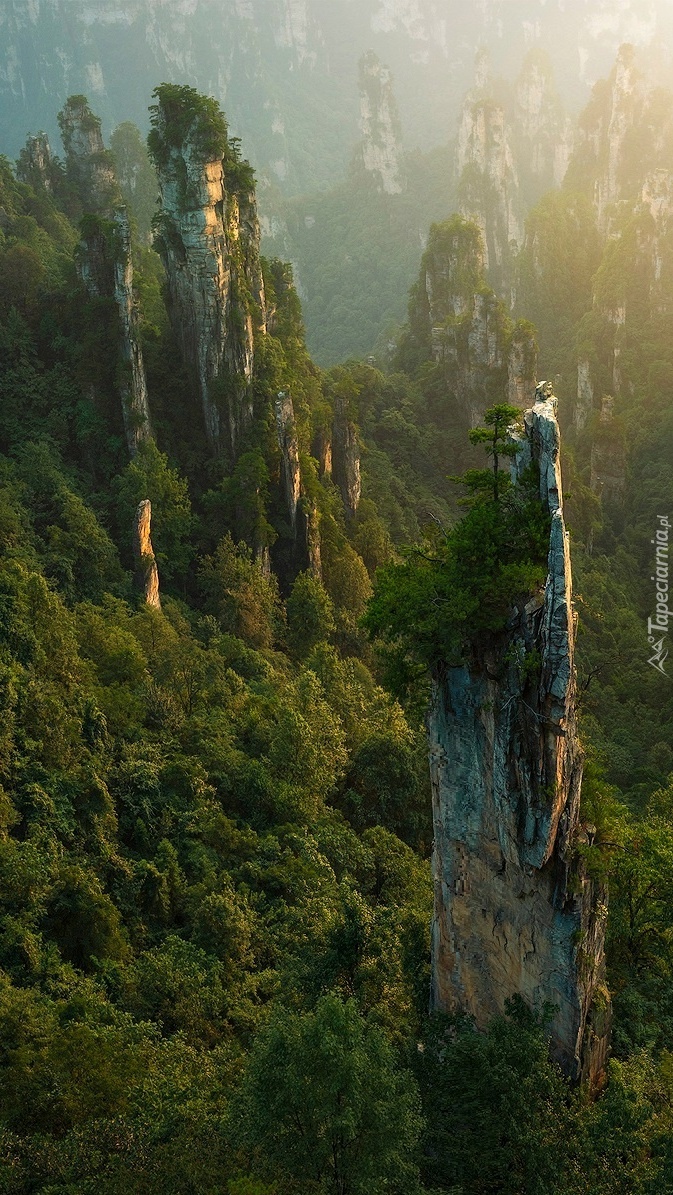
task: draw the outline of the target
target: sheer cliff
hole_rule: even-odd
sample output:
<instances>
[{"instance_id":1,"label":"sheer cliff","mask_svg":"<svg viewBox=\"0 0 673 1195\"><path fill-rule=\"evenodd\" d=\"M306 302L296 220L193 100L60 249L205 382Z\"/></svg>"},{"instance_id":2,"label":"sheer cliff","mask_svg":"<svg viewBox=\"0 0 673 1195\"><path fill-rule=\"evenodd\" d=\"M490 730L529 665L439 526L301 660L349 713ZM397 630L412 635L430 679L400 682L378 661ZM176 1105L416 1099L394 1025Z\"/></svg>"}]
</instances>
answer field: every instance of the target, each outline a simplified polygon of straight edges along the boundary
<instances>
[{"instance_id":1,"label":"sheer cliff","mask_svg":"<svg viewBox=\"0 0 673 1195\"><path fill-rule=\"evenodd\" d=\"M401 362L409 369L422 367L423 362L434 361L444 392L444 403L451 406L458 421L464 426L475 426L488 403L506 389L513 404L523 408L532 401L535 385L537 350L533 327L523 322L514 325L508 316L505 306L485 282L485 250L480 230L476 224L457 216L442 224L432 226L417 285L413 290L409 308L409 327L401 343Z\"/></svg>"},{"instance_id":2,"label":"sheer cliff","mask_svg":"<svg viewBox=\"0 0 673 1195\"><path fill-rule=\"evenodd\" d=\"M233 460L242 435L251 422L255 339L267 331L264 290L259 252L259 227L252 171L248 164L239 160L235 143L229 141L227 125L216 103L189 89L164 86L157 89L149 145L158 173L160 192L156 245L162 257L167 276L170 314L183 356L198 378L206 434L211 447L223 447L223 422L226 426L226 446Z\"/></svg>"},{"instance_id":3,"label":"sheer cliff","mask_svg":"<svg viewBox=\"0 0 673 1195\"><path fill-rule=\"evenodd\" d=\"M553 1052L567 1074L596 1086L601 1084L608 1046L609 1000L604 983L605 890L586 873L578 848L587 835L579 817L583 758L576 727L575 627L569 550L563 515L556 400L542 386L525 418L525 434L514 466L519 475L532 463L539 472L541 498L552 518L545 590L516 607L507 627L488 648L478 648L466 664L438 672L428 721L435 830L433 863L435 884L432 967L433 1003L437 1009L467 1011L482 1029L517 994L533 1006L550 1005Z\"/></svg>"},{"instance_id":4,"label":"sheer cliff","mask_svg":"<svg viewBox=\"0 0 673 1195\"><path fill-rule=\"evenodd\" d=\"M85 96L71 96L57 117L65 149L65 165L53 158L46 135L29 138L19 160L19 172L22 178L59 199L74 218L79 218L81 237L75 260L78 275L91 299L101 301L100 319L107 323L106 303L112 303L114 312L111 334L116 346L116 389L121 408L127 448L131 456L151 431L148 395L141 341L139 312L134 287L131 225L128 209L123 205L112 156L103 143L100 119L94 114Z\"/></svg>"}]
</instances>

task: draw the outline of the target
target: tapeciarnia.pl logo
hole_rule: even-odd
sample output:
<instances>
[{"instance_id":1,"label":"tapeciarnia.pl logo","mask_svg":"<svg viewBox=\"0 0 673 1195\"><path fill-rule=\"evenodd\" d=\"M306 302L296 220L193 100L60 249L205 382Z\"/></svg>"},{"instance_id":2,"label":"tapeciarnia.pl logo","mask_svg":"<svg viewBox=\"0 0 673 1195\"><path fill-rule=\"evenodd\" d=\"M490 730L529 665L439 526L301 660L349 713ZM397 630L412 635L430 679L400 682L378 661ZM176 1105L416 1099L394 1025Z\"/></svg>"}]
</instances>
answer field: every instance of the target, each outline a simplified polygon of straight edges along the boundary
<instances>
[{"instance_id":1,"label":"tapeciarnia.pl logo","mask_svg":"<svg viewBox=\"0 0 673 1195\"><path fill-rule=\"evenodd\" d=\"M665 643L668 633L668 623L673 614L669 607L669 583L670 521L668 516L658 516L658 526L652 543L655 547L655 573L650 579L655 582L656 592L656 614L648 619L648 641L654 652L647 662L664 675L667 675L664 665L669 653Z\"/></svg>"}]
</instances>

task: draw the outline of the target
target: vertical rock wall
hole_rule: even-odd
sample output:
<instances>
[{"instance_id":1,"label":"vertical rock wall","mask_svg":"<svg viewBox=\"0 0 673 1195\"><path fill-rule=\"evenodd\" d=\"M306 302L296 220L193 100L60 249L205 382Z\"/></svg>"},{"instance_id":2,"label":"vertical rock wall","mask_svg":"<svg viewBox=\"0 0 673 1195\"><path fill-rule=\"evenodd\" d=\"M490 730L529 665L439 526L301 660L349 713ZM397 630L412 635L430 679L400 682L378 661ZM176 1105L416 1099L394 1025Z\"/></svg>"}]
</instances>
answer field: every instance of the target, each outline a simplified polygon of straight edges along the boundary
<instances>
[{"instance_id":1,"label":"vertical rock wall","mask_svg":"<svg viewBox=\"0 0 673 1195\"><path fill-rule=\"evenodd\" d=\"M151 500L145 499L139 503L134 521L133 540L134 556L136 567L136 583L144 598L145 603L155 609L160 609L159 579L156 560L151 541Z\"/></svg>"},{"instance_id":2,"label":"vertical rock wall","mask_svg":"<svg viewBox=\"0 0 673 1195\"><path fill-rule=\"evenodd\" d=\"M513 326L503 304L486 284L484 278L485 261L483 243L478 226L455 216L444 224L432 226L428 246L423 258L411 316L411 327L418 343L436 363L443 365L447 387L468 427L478 425L490 394L501 393L506 387L510 402L522 408L531 404L534 397L537 351L533 327L523 322Z\"/></svg>"},{"instance_id":3,"label":"vertical rock wall","mask_svg":"<svg viewBox=\"0 0 673 1195\"><path fill-rule=\"evenodd\" d=\"M563 517L556 401L538 390L538 400L525 416L525 435L517 460L518 471L534 460L540 471L540 495L552 515L546 589L515 610L501 642L461 668L451 668L436 679L429 728L435 835L434 859L435 901L432 950L433 1005L441 1010L467 1010L481 1028L504 1010L507 999L517 994L539 1009L551 1005L552 1051L568 1076L600 1085L608 1045L609 1001L604 984L603 938L607 913L603 888L588 876L576 848L582 837L579 809L583 759L575 722L574 618L569 550Z\"/></svg>"},{"instance_id":4,"label":"vertical rock wall","mask_svg":"<svg viewBox=\"0 0 673 1195\"><path fill-rule=\"evenodd\" d=\"M357 511L361 496L361 482L360 453L357 428L349 417L343 400L337 400L335 404L331 458L333 479L340 490L347 518L353 518Z\"/></svg>"},{"instance_id":5,"label":"vertical rock wall","mask_svg":"<svg viewBox=\"0 0 673 1195\"><path fill-rule=\"evenodd\" d=\"M134 293L130 222L127 209L119 203L120 195L111 157L105 149L98 119L91 111L85 98L78 96L69 98L59 117L66 154L67 171L70 181L75 184L84 215L81 224L81 238L76 257L76 266L81 280L92 298L114 299L118 314L118 385L127 445L130 455L134 455L141 440L151 434L148 394L142 352L138 311ZM40 138L31 138L24 153L25 160L48 172L50 167L49 146L44 147Z\"/></svg>"},{"instance_id":6,"label":"vertical rock wall","mask_svg":"<svg viewBox=\"0 0 673 1195\"><path fill-rule=\"evenodd\" d=\"M196 112L190 122L190 89L181 89L182 97L170 104L159 101L154 133L161 151L156 160L160 189L157 244L167 273L170 315L186 362L196 373L201 396L206 434L212 448L225 448L234 459L244 431L251 423L255 337L266 330L264 292L259 253L260 232L252 180L232 181L232 166L247 167L227 157L226 125L220 113L220 153L216 158L203 131L203 118Z\"/></svg>"},{"instance_id":7,"label":"vertical rock wall","mask_svg":"<svg viewBox=\"0 0 673 1195\"><path fill-rule=\"evenodd\" d=\"M127 208L121 206L115 210L114 296L119 314L120 337L119 341L120 373L120 393L126 438L130 454L134 455L139 443L151 434L148 394L140 339L139 316L133 288L133 268L131 248L131 234Z\"/></svg>"},{"instance_id":8,"label":"vertical rock wall","mask_svg":"<svg viewBox=\"0 0 673 1195\"><path fill-rule=\"evenodd\" d=\"M374 177L379 189L390 195L402 192L401 165L401 129L389 69L382 64L373 52L369 52L360 60L359 71L360 99L360 126L362 134L362 157L365 170Z\"/></svg>"}]
</instances>

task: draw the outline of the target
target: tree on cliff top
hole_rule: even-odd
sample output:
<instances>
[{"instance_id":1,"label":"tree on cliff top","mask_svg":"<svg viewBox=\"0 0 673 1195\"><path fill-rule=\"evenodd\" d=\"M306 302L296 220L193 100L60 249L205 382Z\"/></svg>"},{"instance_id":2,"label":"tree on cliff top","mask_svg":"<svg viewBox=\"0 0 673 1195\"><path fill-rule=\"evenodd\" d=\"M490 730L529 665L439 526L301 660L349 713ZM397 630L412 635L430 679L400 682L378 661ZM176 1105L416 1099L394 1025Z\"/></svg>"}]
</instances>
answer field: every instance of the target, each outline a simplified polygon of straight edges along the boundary
<instances>
[{"instance_id":1,"label":"tree on cliff top","mask_svg":"<svg viewBox=\"0 0 673 1195\"><path fill-rule=\"evenodd\" d=\"M469 434L474 443L484 443L494 462L491 470L470 470L457 480L469 490L467 515L448 532L435 528L427 532L422 543L406 551L404 559L395 561L378 571L374 594L363 622L372 638L380 640L393 654L398 679L407 678L415 665L433 671L443 666L459 665L484 636L504 630L515 599L539 588L545 581L550 517L539 500L537 477L525 476L515 483L500 472L500 457L515 454L515 443L508 443L506 429L521 412L502 403L485 412L486 425Z\"/></svg>"},{"instance_id":2,"label":"tree on cliff top","mask_svg":"<svg viewBox=\"0 0 673 1195\"><path fill-rule=\"evenodd\" d=\"M228 125L219 104L214 98L204 96L190 86L162 83L152 93L157 102L149 107L151 128L148 138L148 150L157 170L166 165L172 149L181 150L187 139L207 162L224 158L229 150Z\"/></svg>"},{"instance_id":3,"label":"tree on cliff top","mask_svg":"<svg viewBox=\"0 0 673 1195\"><path fill-rule=\"evenodd\" d=\"M505 404L498 404L486 411L484 417L485 427L474 428L468 433L470 442L475 445L484 443L486 453L493 458L491 470L468 470L458 481L467 487L473 495L485 490L492 493L493 500L497 503L503 493L512 483L507 474L503 475L500 466L500 458L514 458L518 447L511 434L512 428L521 421L521 413L518 408Z\"/></svg>"}]
</instances>

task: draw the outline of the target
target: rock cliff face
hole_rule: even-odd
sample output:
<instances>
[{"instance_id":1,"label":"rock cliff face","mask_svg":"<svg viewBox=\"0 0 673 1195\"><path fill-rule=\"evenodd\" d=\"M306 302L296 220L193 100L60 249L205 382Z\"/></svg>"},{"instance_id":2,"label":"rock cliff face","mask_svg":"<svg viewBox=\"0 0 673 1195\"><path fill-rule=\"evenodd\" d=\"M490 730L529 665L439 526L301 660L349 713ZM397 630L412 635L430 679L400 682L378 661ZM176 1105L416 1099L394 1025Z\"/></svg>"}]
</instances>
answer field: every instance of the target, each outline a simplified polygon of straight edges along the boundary
<instances>
[{"instance_id":1,"label":"rock cliff face","mask_svg":"<svg viewBox=\"0 0 673 1195\"><path fill-rule=\"evenodd\" d=\"M138 310L134 294L130 223L127 210L120 202L120 194L111 159L104 146L98 118L92 113L84 97L71 97L59 115L66 152L66 169L84 213L81 225L81 238L76 257L78 274L92 298L115 300L118 316L118 384L127 445L133 456L140 441L151 434L148 394L142 354ZM23 159L34 158L37 138L29 139ZM40 160L45 162L44 170L50 172L50 158L41 151Z\"/></svg>"},{"instance_id":2,"label":"rock cliff face","mask_svg":"<svg viewBox=\"0 0 673 1195\"><path fill-rule=\"evenodd\" d=\"M357 61L366 50L375 50L393 69L406 139L425 148L446 142L452 134L462 97L470 83L474 52L480 44L490 44L498 72L510 76L531 44L541 45L554 57L570 103L582 104L588 83L606 72L621 41L664 43L673 23L669 0L585 0L574 5L570 21L565 0L503 0L447 6L446 0L334 0L320 4L306 0L94 0L13 0L0 5L0 43L4 47L0 74L0 151L14 155L30 129L44 128L53 136L52 108L74 90L95 96L107 130L126 119L144 127L146 98L158 80L187 82L221 100L260 170L300 192L338 177L357 138L357 106L353 101ZM316 155L306 155L307 130Z\"/></svg>"},{"instance_id":3,"label":"rock cliff face","mask_svg":"<svg viewBox=\"0 0 673 1195\"><path fill-rule=\"evenodd\" d=\"M436 680L428 722L435 831L434 859L435 899L432 952L433 1005L438 1009L469 1011L480 1029L504 1009L506 1000L518 993L533 1007L552 1006L552 1051L568 1076L599 1086L606 1060L609 1025L609 999L604 984L603 939L607 912L604 889L587 875L576 846L587 838L580 821L582 754L575 723L574 620L569 546L563 518L556 401L540 389L534 407L525 414L525 435L514 467L520 472L533 460L540 470L540 496L552 516L546 589L514 612L501 643L461 668L450 668Z\"/></svg>"},{"instance_id":4,"label":"rock cliff face","mask_svg":"<svg viewBox=\"0 0 673 1195\"><path fill-rule=\"evenodd\" d=\"M576 138L576 147L570 164L569 181L579 189L590 190L601 231L613 233L618 230L623 216L617 205L636 204L641 195L644 174L653 176L660 169L669 170L673 148L673 107L670 94L655 85L652 77L644 74L633 45L623 45L609 78L596 85L589 103L580 118Z\"/></svg>"},{"instance_id":5,"label":"rock cliff face","mask_svg":"<svg viewBox=\"0 0 673 1195\"><path fill-rule=\"evenodd\" d=\"M298 505L301 494L301 476L299 448L295 427L292 398L285 392L279 392L275 402L275 411L278 445L281 456L281 481L293 535L296 531Z\"/></svg>"},{"instance_id":6,"label":"rock cliff face","mask_svg":"<svg viewBox=\"0 0 673 1195\"><path fill-rule=\"evenodd\" d=\"M57 171L48 137L43 132L34 136L29 136L25 146L21 152L17 165L17 174L21 181L25 182L37 189L43 188L48 194L52 194L54 187L55 175Z\"/></svg>"},{"instance_id":7,"label":"rock cliff face","mask_svg":"<svg viewBox=\"0 0 673 1195\"><path fill-rule=\"evenodd\" d=\"M626 451L624 429L614 414L614 399L610 396L603 396L601 403L601 410L591 449L590 476L590 485L593 492L600 497L606 507L617 507L623 500L626 482Z\"/></svg>"},{"instance_id":8,"label":"rock cliff face","mask_svg":"<svg viewBox=\"0 0 673 1195\"><path fill-rule=\"evenodd\" d=\"M401 129L389 69L381 64L376 55L371 52L361 58L359 71L360 93L360 124L362 135L362 159L365 170L372 175L378 188L388 194L393 195L402 192L400 167L401 147Z\"/></svg>"},{"instance_id":9,"label":"rock cliff face","mask_svg":"<svg viewBox=\"0 0 673 1195\"><path fill-rule=\"evenodd\" d=\"M564 179L572 151L574 136L572 121L564 112L554 81L551 60L547 55L534 51L526 57L522 71L516 83L513 113L514 147L527 203L531 204L552 186L560 186Z\"/></svg>"},{"instance_id":10,"label":"rock cliff face","mask_svg":"<svg viewBox=\"0 0 673 1195\"><path fill-rule=\"evenodd\" d=\"M58 116L60 130L65 152L67 173L69 180L77 190L84 212L107 213L121 197L115 176L112 158L104 146L99 118L92 112L85 96L71 96Z\"/></svg>"},{"instance_id":11,"label":"rock cliff face","mask_svg":"<svg viewBox=\"0 0 673 1195\"><path fill-rule=\"evenodd\" d=\"M506 284L511 255L521 244L523 237L518 174L510 141L510 132L504 109L490 97L471 93L465 103L459 129L457 156L460 208L463 215L477 224L481 231L485 249L485 265L493 285L498 289Z\"/></svg>"},{"instance_id":12,"label":"rock cliff face","mask_svg":"<svg viewBox=\"0 0 673 1195\"><path fill-rule=\"evenodd\" d=\"M117 341L119 393L129 454L134 454L141 439L151 434L147 388L140 339L139 319L133 289L133 272L130 225L127 211L122 204L111 156L103 144L100 121L91 110L85 97L75 95L68 100L59 115L59 123L66 152L65 175L70 188L70 200L81 217L81 239L76 256L77 272L92 299L114 299L118 316ZM63 185L62 167L55 163L46 136L30 137L19 161L19 173L29 181L50 191Z\"/></svg>"},{"instance_id":13,"label":"rock cliff face","mask_svg":"<svg viewBox=\"0 0 673 1195\"><path fill-rule=\"evenodd\" d=\"M343 400L337 400L334 413L333 436L331 455L332 476L341 493L347 518L353 518L357 511L361 496L361 482L360 455L357 428L349 417Z\"/></svg>"},{"instance_id":14,"label":"rock cliff face","mask_svg":"<svg viewBox=\"0 0 673 1195\"><path fill-rule=\"evenodd\" d=\"M411 321L413 333L432 359L444 369L447 388L467 426L475 426L480 420L489 396L506 388L511 402L519 407L530 405L535 387L537 352L532 327L524 323L513 326L503 304L486 284L484 278L485 258L481 236L476 225L456 217L444 224L433 226L422 264Z\"/></svg>"},{"instance_id":15,"label":"rock cliff face","mask_svg":"<svg viewBox=\"0 0 673 1195\"><path fill-rule=\"evenodd\" d=\"M574 426L577 433L582 432L592 414L594 398L594 387L591 375L591 365L587 359L583 358L578 362L577 383L577 397L574 409Z\"/></svg>"},{"instance_id":16,"label":"rock cliff face","mask_svg":"<svg viewBox=\"0 0 673 1195\"><path fill-rule=\"evenodd\" d=\"M199 98L187 88L162 89L154 117L153 150L160 184L159 234L156 241L167 273L170 316L186 362L198 378L207 438L212 448L223 449L234 459L243 433L251 421L255 339L266 330L264 291L259 253L260 234L252 176L247 163L241 163L227 138L227 126L218 108L199 108Z\"/></svg>"},{"instance_id":17,"label":"rock cliff face","mask_svg":"<svg viewBox=\"0 0 673 1195\"><path fill-rule=\"evenodd\" d=\"M117 382L127 445L130 455L134 455L140 441L152 434L147 386L141 345L138 310L134 292L130 226L126 207L118 206L112 213L111 220L89 215L82 223L82 237L75 256L78 274L92 299L114 299L118 316L117 339Z\"/></svg>"},{"instance_id":18,"label":"rock cliff face","mask_svg":"<svg viewBox=\"0 0 673 1195\"><path fill-rule=\"evenodd\" d=\"M115 238L114 269L114 295L119 315L120 337L119 350L120 364L120 393L126 438L129 451L133 456L140 441L151 434L148 394L140 337L139 316L133 288L133 266L131 248L131 234L128 213L125 207L121 206L114 213Z\"/></svg>"}]
</instances>

